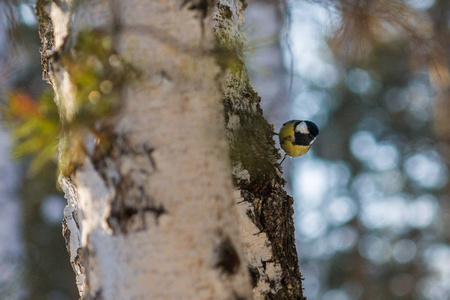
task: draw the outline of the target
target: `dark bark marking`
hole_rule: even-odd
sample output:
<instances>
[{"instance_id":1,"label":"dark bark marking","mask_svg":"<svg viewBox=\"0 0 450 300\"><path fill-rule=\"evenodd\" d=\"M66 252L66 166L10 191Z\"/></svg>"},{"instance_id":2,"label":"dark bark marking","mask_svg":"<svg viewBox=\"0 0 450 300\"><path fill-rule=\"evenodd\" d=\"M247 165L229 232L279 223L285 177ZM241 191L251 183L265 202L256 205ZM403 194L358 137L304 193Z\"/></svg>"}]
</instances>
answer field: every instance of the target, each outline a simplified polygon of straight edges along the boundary
<instances>
[{"instance_id":1,"label":"dark bark marking","mask_svg":"<svg viewBox=\"0 0 450 300\"><path fill-rule=\"evenodd\" d=\"M41 59L41 64L43 68L43 74L42 76L43 80L50 81L49 73L50 67L50 56L53 51L54 40L53 29L52 23L49 14L47 13L46 6L51 2L48 0L38 0L36 3L36 13L38 17L39 25L39 34L42 44L40 49Z\"/></svg>"},{"instance_id":2,"label":"dark bark marking","mask_svg":"<svg viewBox=\"0 0 450 300\"><path fill-rule=\"evenodd\" d=\"M62 222L62 234L65 241L65 245L68 252L70 253L70 237L71 233L68 227L66 218L64 218Z\"/></svg>"},{"instance_id":3,"label":"dark bark marking","mask_svg":"<svg viewBox=\"0 0 450 300\"><path fill-rule=\"evenodd\" d=\"M224 236L226 237L222 237L222 241L216 249L218 259L215 265L215 267L219 269L224 273L228 275L232 275L236 273L239 269L241 262L238 253L237 253L233 244L228 236Z\"/></svg>"},{"instance_id":4,"label":"dark bark marking","mask_svg":"<svg viewBox=\"0 0 450 300\"><path fill-rule=\"evenodd\" d=\"M248 269L250 276L252 287L253 288L255 288L259 280L260 276L260 274L257 268L251 265L248 265Z\"/></svg>"},{"instance_id":5,"label":"dark bark marking","mask_svg":"<svg viewBox=\"0 0 450 300\"><path fill-rule=\"evenodd\" d=\"M229 19L232 18L233 14L231 8L229 6L223 5L218 3L218 7L222 12L222 16L224 16L224 17Z\"/></svg>"},{"instance_id":6,"label":"dark bark marking","mask_svg":"<svg viewBox=\"0 0 450 300\"><path fill-rule=\"evenodd\" d=\"M145 221L145 214L150 213L154 215L156 224L159 224L159 219L163 214L167 214L168 212L162 204L157 205L152 198L148 196L143 186L135 186L135 185L131 178L123 177L116 186L116 197L113 202L110 214L106 219L108 224L113 231L115 233L119 231L123 233L128 233L131 222L138 222L140 216L140 230L146 229L147 225Z\"/></svg>"},{"instance_id":7,"label":"dark bark marking","mask_svg":"<svg viewBox=\"0 0 450 300\"><path fill-rule=\"evenodd\" d=\"M234 300L246 300L247 298L247 297L240 295L235 291L233 291L233 294Z\"/></svg>"},{"instance_id":8,"label":"dark bark marking","mask_svg":"<svg viewBox=\"0 0 450 300\"><path fill-rule=\"evenodd\" d=\"M141 213L149 212L150 213L154 214L157 222L160 216L167 213L167 210L161 205L157 206L159 207L153 207L149 206L138 209L134 207L125 207L120 210L122 211L117 211L111 214L108 218L112 218L113 217L117 219L122 219L123 222L128 222L132 217Z\"/></svg>"},{"instance_id":9,"label":"dark bark marking","mask_svg":"<svg viewBox=\"0 0 450 300\"><path fill-rule=\"evenodd\" d=\"M195 10L199 12L200 14L200 21L202 37L204 36L205 28L204 21L205 19L208 15L208 13L214 2L213 0L183 0L181 7L182 8L187 5L189 10Z\"/></svg>"},{"instance_id":10,"label":"dark bark marking","mask_svg":"<svg viewBox=\"0 0 450 300\"><path fill-rule=\"evenodd\" d=\"M93 293L94 294L89 295L88 299L91 300L102 300L104 299L103 294L103 290L100 288Z\"/></svg>"},{"instance_id":11,"label":"dark bark marking","mask_svg":"<svg viewBox=\"0 0 450 300\"><path fill-rule=\"evenodd\" d=\"M114 233L128 233L132 224L135 230L144 230L147 226L145 218L145 213L153 213L157 225L160 216L168 212L162 205L155 202L146 189L146 183L149 177L153 175L157 170L156 162L152 155L156 149L147 143L141 144L133 144L126 134L116 134L106 123L103 129L101 132L105 137L106 144L102 147L98 146L91 158L94 165L97 171L104 180L105 185L112 187L115 191L115 197L111 204L110 214L106 219L107 223ZM127 157L133 160L139 159L142 163L133 165L131 169L124 174L121 173L122 157Z\"/></svg>"},{"instance_id":12,"label":"dark bark marking","mask_svg":"<svg viewBox=\"0 0 450 300\"><path fill-rule=\"evenodd\" d=\"M206 18L208 14L208 12L214 1L210 0L183 0L181 7L182 8L187 5L189 10L196 10L200 12L202 20Z\"/></svg>"},{"instance_id":13,"label":"dark bark marking","mask_svg":"<svg viewBox=\"0 0 450 300\"><path fill-rule=\"evenodd\" d=\"M144 152L149 160L152 166L156 171L157 169L156 163L153 157L153 153L155 150L155 148L149 146L145 144L144 143L143 148Z\"/></svg>"}]
</instances>

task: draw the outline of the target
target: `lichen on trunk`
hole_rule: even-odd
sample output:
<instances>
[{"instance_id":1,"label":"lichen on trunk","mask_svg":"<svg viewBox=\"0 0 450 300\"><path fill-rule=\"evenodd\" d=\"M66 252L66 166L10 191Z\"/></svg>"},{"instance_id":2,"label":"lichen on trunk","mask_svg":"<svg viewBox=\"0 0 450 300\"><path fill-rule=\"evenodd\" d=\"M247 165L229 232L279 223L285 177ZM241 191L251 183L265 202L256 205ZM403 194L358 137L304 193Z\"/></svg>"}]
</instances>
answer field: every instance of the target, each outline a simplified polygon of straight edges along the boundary
<instances>
[{"instance_id":1,"label":"lichen on trunk","mask_svg":"<svg viewBox=\"0 0 450 300\"><path fill-rule=\"evenodd\" d=\"M152 1L54 1L40 0L36 6L39 18L44 76L54 88L64 131L60 145L61 183L68 200L64 222L64 234L81 297L87 299L155 298L174 299L252 299L250 277L254 285L253 296L258 299L302 299L302 288L295 249L292 219L292 200L283 189L284 183L276 164L279 157L272 138L272 127L263 118L258 96L251 88L241 57L241 49L244 37L239 27L243 20L241 12L245 5L239 0L201 1L190 0Z\"/></svg>"},{"instance_id":2,"label":"lichen on trunk","mask_svg":"<svg viewBox=\"0 0 450 300\"><path fill-rule=\"evenodd\" d=\"M281 177L280 168L277 163L280 156L273 140L273 127L264 119L260 104L260 98L251 86L242 57L242 47L244 38L239 26L242 24L242 10L246 7L242 3L237 11L232 9L234 1L228 1L229 6L224 8L225 4L219 4L215 19L220 29L227 28L227 30L218 32L219 41L224 53L234 53L229 55L225 65L227 73L223 86L223 99L226 112L226 124L235 189L235 198L240 218L241 233L252 279L253 289L255 299L304 299L301 274L300 274L296 249L293 219L293 199L284 191L285 180Z\"/></svg>"}]
</instances>

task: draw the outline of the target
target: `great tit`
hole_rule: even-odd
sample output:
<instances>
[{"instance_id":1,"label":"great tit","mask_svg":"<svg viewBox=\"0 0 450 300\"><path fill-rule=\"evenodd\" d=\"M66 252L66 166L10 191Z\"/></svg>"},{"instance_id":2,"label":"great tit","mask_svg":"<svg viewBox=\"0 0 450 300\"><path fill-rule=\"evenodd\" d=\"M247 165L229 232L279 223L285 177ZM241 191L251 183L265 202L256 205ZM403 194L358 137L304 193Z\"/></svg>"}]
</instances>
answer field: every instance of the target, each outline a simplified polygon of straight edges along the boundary
<instances>
[{"instance_id":1,"label":"great tit","mask_svg":"<svg viewBox=\"0 0 450 300\"><path fill-rule=\"evenodd\" d=\"M279 132L279 139L281 148L285 151L285 155L282 160L280 166L288 154L292 157L297 157L306 154L313 143L319 134L319 130L316 124L310 121L298 120L292 120L283 124Z\"/></svg>"}]
</instances>

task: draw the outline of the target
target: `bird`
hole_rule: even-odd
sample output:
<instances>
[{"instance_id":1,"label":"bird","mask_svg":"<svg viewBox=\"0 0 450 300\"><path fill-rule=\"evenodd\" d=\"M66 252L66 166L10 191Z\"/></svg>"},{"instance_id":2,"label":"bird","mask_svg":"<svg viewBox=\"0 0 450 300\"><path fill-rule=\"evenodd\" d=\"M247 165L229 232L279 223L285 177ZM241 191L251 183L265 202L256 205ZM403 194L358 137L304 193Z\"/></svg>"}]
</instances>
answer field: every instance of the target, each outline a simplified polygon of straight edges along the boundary
<instances>
[{"instance_id":1,"label":"bird","mask_svg":"<svg viewBox=\"0 0 450 300\"><path fill-rule=\"evenodd\" d=\"M279 139L281 148L286 152L280 164L281 165L286 157L288 155L292 157L298 157L303 155L307 153L313 143L319 134L319 130L316 124L311 121L303 120L291 120L283 124L279 132Z\"/></svg>"}]
</instances>

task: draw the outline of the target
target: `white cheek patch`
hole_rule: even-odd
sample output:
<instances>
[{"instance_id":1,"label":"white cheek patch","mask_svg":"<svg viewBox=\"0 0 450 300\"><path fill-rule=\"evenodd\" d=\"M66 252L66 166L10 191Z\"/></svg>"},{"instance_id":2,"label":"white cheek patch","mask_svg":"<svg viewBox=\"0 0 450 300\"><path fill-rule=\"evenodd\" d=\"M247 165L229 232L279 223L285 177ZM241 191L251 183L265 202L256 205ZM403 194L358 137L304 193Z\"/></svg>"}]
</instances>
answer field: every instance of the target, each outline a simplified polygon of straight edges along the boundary
<instances>
[{"instance_id":1,"label":"white cheek patch","mask_svg":"<svg viewBox=\"0 0 450 300\"><path fill-rule=\"evenodd\" d=\"M296 126L295 131L298 132L299 132L303 134L309 134L309 131L306 123L305 122L301 122Z\"/></svg>"}]
</instances>

